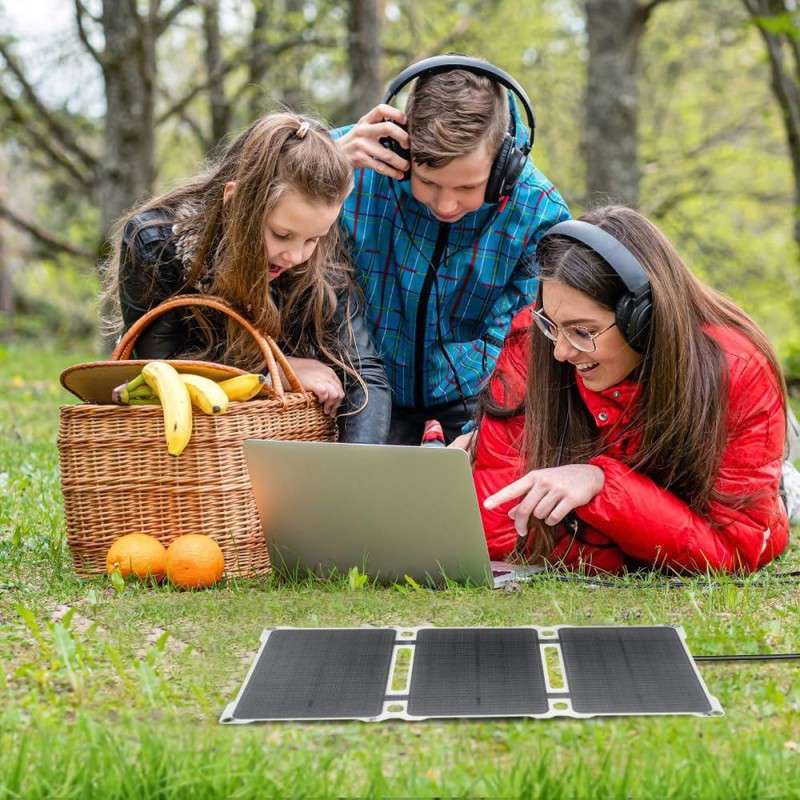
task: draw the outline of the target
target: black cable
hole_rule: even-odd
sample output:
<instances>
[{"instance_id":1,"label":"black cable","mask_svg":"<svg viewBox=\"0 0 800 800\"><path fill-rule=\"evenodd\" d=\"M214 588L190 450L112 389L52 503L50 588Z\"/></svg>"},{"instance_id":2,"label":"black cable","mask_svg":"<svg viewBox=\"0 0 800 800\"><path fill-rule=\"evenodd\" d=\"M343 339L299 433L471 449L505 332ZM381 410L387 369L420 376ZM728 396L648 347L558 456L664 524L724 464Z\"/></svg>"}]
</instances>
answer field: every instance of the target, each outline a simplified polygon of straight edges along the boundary
<instances>
[{"instance_id":1,"label":"black cable","mask_svg":"<svg viewBox=\"0 0 800 800\"><path fill-rule=\"evenodd\" d=\"M439 348L444 356L449 367L453 374L458 394L464 410L465 416L468 419L472 416L469 410L458 373L452 360L444 345L441 326L442 322L440 299L440 294L438 290L438 269L439 265L434 266L434 273L433 286L435 294L437 325L437 343ZM447 244L445 244L444 254L442 262L446 268L448 255L447 248Z\"/></svg>"},{"instance_id":2,"label":"black cable","mask_svg":"<svg viewBox=\"0 0 800 800\"><path fill-rule=\"evenodd\" d=\"M455 378L457 391L467 417L471 416L467 404L455 366L444 345L441 330L442 321L440 303L440 296L438 290L438 263L435 268L430 260L416 243L407 224L400 200L397 193L394 181L390 178L390 186L395 202L395 206L399 215L401 227L405 233L411 246L428 265L429 269L433 269L434 275L433 287L436 295L437 337L437 344ZM448 258L474 246L480 240L499 216L501 212L499 203L497 208L494 212L489 214L487 220L479 231L476 239L448 253L448 245L446 244L442 263L446 266ZM417 370L421 367L416 365Z\"/></svg>"},{"instance_id":3,"label":"black cable","mask_svg":"<svg viewBox=\"0 0 800 800\"><path fill-rule=\"evenodd\" d=\"M661 589L718 587L725 585L733 585L739 587L767 587L773 584L797 583L800 576L800 571L795 571L771 574L758 581L731 577L722 582L713 580L703 582L699 575L696 581L688 581L678 578L670 578L656 582L643 582L633 585L629 583L625 583L623 579L616 580L598 577L587 576L573 573L560 573L552 571L546 571L532 574L528 580L533 581L551 579L561 582L583 584L596 588L634 589Z\"/></svg>"},{"instance_id":4,"label":"black cable","mask_svg":"<svg viewBox=\"0 0 800 800\"><path fill-rule=\"evenodd\" d=\"M693 656L693 660L697 662L722 662L745 661L751 661L796 660L800 659L800 653L773 653L771 654L738 654Z\"/></svg>"}]
</instances>

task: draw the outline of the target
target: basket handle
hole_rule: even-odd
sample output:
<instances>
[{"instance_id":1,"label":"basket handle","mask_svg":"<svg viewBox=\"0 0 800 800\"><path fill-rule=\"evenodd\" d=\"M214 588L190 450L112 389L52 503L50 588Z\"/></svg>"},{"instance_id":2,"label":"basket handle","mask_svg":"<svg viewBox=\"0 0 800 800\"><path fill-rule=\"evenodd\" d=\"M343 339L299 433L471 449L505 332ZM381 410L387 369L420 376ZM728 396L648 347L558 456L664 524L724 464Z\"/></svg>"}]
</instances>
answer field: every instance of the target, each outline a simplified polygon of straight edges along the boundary
<instances>
[{"instance_id":1,"label":"basket handle","mask_svg":"<svg viewBox=\"0 0 800 800\"><path fill-rule=\"evenodd\" d=\"M303 393L305 389L285 356L271 337L261 333L247 320L223 299L212 295L189 294L173 297L152 308L139 318L120 339L111 356L112 360L129 360L135 344L141 334L153 320L176 308L191 306L202 306L215 309L223 313L241 325L251 336L259 347L272 381L272 393L282 399L285 394L278 369L282 370L292 391Z\"/></svg>"}]
</instances>

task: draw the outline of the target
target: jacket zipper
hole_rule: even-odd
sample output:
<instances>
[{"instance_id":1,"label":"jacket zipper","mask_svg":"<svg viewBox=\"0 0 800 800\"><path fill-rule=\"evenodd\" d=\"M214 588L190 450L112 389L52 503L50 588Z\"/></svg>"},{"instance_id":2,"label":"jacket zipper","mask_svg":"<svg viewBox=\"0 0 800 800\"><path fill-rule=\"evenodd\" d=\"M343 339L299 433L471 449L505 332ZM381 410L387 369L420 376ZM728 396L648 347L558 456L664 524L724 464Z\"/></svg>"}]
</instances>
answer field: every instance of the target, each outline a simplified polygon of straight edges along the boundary
<instances>
[{"instance_id":1,"label":"jacket zipper","mask_svg":"<svg viewBox=\"0 0 800 800\"><path fill-rule=\"evenodd\" d=\"M416 323L415 358L415 390L414 395L416 408L424 408L424 386L425 338L428 304L434 280L448 241L450 227L450 223L440 223L433 254L420 294Z\"/></svg>"}]
</instances>

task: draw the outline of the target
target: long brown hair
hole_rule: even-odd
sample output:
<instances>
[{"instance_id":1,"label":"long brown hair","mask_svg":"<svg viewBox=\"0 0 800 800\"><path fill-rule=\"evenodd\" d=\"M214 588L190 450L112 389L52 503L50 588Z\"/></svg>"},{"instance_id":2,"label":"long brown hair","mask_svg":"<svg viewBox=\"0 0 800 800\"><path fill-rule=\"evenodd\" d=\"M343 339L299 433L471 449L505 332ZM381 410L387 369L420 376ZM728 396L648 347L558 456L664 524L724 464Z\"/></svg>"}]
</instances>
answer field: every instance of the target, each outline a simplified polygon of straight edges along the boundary
<instances>
[{"instance_id":1,"label":"long brown hair","mask_svg":"<svg viewBox=\"0 0 800 800\"><path fill-rule=\"evenodd\" d=\"M318 121L291 113L269 113L254 122L230 144L222 156L202 173L165 194L150 199L124 216L116 227L116 247L107 267L106 301L114 305L110 325L114 334L122 331L118 292L121 261L121 232L128 220L145 211L165 210L165 223L172 223L169 213L179 207L192 209L192 215L181 223L196 231L196 249L181 291L193 286L204 275L211 275L210 293L220 296L243 313L259 330L281 341L290 354L323 358L360 380L338 342L332 325L337 303L336 292L350 284L350 270L343 256L338 224L322 237L308 261L286 272L280 281L271 286L263 235L264 221L287 191L292 189L312 202L341 205L352 186L352 171L348 161ZM214 341L213 328L204 312L195 311L195 319L206 334L208 348L195 356L207 355L222 347L224 362L249 370L259 370L263 360L253 341L236 323L226 322L224 342ZM237 191L223 204L224 186L235 181ZM299 337L291 342L283 338L290 329ZM305 124L308 133L296 135Z\"/></svg>"},{"instance_id":2,"label":"long brown hair","mask_svg":"<svg viewBox=\"0 0 800 800\"><path fill-rule=\"evenodd\" d=\"M760 351L772 369L786 401L782 374L772 347L756 323L727 298L701 283L689 270L663 233L642 215L627 207L611 206L595 209L580 218L610 233L633 253L649 276L652 295L651 333L637 374L641 390L626 428L610 435L638 437L641 444L626 462L682 499L693 510L702 515L715 500L742 506L754 499L748 496L724 497L713 488L727 440L728 372L724 355L715 339L703 329L707 325L737 329ZM552 343L537 330L532 330L527 387L523 402L515 408L500 408L485 391L482 400L483 413L502 417L525 412L525 430L522 454L527 470L584 462L604 451L603 441L577 391L574 366L554 359ZM557 280L580 291L608 309L614 309L625 288L621 280L599 255L584 245L561 235L545 236L537 251L540 281ZM548 526L531 517L531 558L546 558L563 529Z\"/></svg>"}]
</instances>

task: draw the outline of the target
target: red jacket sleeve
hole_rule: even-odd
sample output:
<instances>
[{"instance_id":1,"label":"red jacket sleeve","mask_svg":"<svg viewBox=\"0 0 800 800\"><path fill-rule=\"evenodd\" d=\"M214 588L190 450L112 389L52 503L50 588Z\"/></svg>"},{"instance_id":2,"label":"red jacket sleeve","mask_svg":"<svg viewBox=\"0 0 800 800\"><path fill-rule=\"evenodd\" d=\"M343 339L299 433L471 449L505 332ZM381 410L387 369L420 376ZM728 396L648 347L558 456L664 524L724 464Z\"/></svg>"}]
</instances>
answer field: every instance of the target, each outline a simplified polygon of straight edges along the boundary
<instances>
[{"instance_id":1,"label":"red jacket sleeve","mask_svg":"<svg viewBox=\"0 0 800 800\"><path fill-rule=\"evenodd\" d=\"M577 516L587 524L604 533L628 556L658 567L683 571L738 570L754 571L785 550L788 536L788 521L778 491L785 444L785 413L778 383L767 361L756 351L740 356L728 356L730 371L728 410L728 439L715 485L717 491L734 496L754 495L752 501L737 510L735 504L712 503L706 515L702 516L694 512L678 497L616 459L606 456L595 457L592 462L604 470L605 487L590 503L576 510Z\"/></svg>"}]
</instances>

